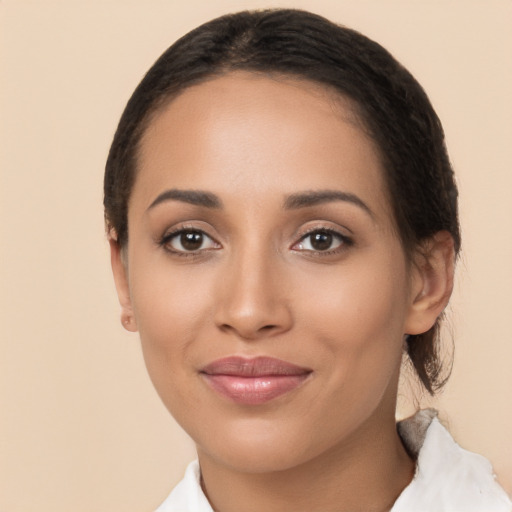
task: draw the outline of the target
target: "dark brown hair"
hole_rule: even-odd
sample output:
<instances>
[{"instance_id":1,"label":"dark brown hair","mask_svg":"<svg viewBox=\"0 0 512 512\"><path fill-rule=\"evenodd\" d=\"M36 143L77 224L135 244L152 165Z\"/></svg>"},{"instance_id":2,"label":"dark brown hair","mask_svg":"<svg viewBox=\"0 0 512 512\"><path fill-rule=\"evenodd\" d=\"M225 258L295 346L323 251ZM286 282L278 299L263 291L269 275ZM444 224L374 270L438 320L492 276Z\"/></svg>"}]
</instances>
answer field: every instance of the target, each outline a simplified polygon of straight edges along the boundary
<instances>
[{"instance_id":1,"label":"dark brown hair","mask_svg":"<svg viewBox=\"0 0 512 512\"><path fill-rule=\"evenodd\" d=\"M379 148L385 169L385 178L400 238L408 256L425 241L439 231L446 230L453 236L456 254L461 246L457 209L457 189L445 146L442 126L425 93L413 76L380 45L355 31L335 24L317 15L301 10L279 9L275 10L246 11L217 18L191 31L166 50L150 69L132 95L121 117L107 160L104 184L104 201L107 230L113 233L121 247L126 244L129 236L127 219L128 203L137 170L137 153L141 138L153 115L174 97L189 86L235 70L269 73L306 79L325 85L353 101L364 126ZM438 346L439 320L428 332L407 337L408 355L423 385L432 395L443 383Z\"/></svg>"}]
</instances>

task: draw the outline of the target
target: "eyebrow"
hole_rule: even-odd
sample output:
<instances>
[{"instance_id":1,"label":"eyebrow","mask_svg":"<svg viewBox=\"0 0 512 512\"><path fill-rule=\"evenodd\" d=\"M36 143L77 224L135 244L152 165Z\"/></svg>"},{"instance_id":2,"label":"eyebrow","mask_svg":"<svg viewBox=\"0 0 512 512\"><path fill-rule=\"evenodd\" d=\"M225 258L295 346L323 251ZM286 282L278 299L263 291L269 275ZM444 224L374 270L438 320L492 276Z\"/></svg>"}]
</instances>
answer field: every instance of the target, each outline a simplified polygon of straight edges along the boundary
<instances>
[{"instance_id":1,"label":"eyebrow","mask_svg":"<svg viewBox=\"0 0 512 512\"><path fill-rule=\"evenodd\" d=\"M154 201L150 205L147 210L149 210L164 202L171 201L179 201L208 208L217 209L222 208L222 202L214 193L198 190L191 190L169 189L158 195Z\"/></svg>"},{"instance_id":2,"label":"eyebrow","mask_svg":"<svg viewBox=\"0 0 512 512\"><path fill-rule=\"evenodd\" d=\"M321 190L317 191L309 191L292 194L286 197L284 204L284 208L288 210L304 208L335 201L344 201L355 205L361 208L373 218L374 215L370 208L357 195L346 192L334 190ZM151 203L147 211L164 202L171 201L178 201L213 209L218 209L222 208L222 202L218 196L210 192L198 190L169 189L158 195L155 200Z\"/></svg>"},{"instance_id":3,"label":"eyebrow","mask_svg":"<svg viewBox=\"0 0 512 512\"><path fill-rule=\"evenodd\" d=\"M374 214L365 202L356 195L351 193L334 190L321 190L317 191L309 191L293 194L287 197L284 204L284 209L296 209L309 207L335 201L344 201L355 205L361 208L373 218Z\"/></svg>"}]
</instances>

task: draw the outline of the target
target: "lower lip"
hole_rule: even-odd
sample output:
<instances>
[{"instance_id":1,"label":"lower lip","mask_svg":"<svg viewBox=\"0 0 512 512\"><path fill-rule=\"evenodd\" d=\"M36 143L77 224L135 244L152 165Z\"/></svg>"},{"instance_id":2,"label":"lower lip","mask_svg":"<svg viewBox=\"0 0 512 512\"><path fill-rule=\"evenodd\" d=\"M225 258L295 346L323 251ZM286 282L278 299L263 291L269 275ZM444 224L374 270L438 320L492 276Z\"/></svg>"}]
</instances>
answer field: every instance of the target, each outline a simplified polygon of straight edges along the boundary
<instances>
[{"instance_id":1,"label":"lower lip","mask_svg":"<svg viewBox=\"0 0 512 512\"><path fill-rule=\"evenodd\" d=\"M306 380L309 375L309 373L297 375L276 375L253 377L244 377L228 375L217 375L203 374L204 378L215 391L237 403L249 405L253 405L264 404L297 388Z\"/></svg>"}]
</instances>

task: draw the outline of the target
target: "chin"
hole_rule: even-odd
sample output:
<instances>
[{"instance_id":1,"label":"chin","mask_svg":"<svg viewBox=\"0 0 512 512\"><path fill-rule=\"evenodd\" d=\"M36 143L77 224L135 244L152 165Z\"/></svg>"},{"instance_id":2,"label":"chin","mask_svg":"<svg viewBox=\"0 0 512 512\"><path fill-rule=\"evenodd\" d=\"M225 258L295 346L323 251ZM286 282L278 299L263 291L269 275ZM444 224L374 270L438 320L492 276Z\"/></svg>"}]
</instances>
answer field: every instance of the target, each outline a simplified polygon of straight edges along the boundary
<instances>
[{"instance_id":1,"label":"chin","mask_svg":"<svg viewBox=\"0 0 512 512\"><path fill-rule=\"evenodd\" d=\"M310 441L314 438L309 429L300 428L297 432L292 427L288 428L284 425L278 425L274 422L260 420L256 421L244 420L231 425L224 425L221 432L212 432L208 438L196 440L199 458L206 457L213 459L217 462L238 472L249 473L267 473L283 471L296 467L320 454L321 448L313 445Z\"/></svg>"},{"instance_id":2,"label":"chin","mask_svg":"<svg viewBox=\"0 0 512 512\"><path fill-rule=\"evenodd\" d=\"M295 448L291 449L288 448L284 449L276 444L268 444L263 446L253 443L249 444L235 443L231 442L228 449L220 449L209 452L198 447L198 453L200 462L203 456L209 457L214 459L219 463L239 473L244 473L261 474L285 471L298 466L307 461L300 457Z\"/></svg>"}]
</instances>

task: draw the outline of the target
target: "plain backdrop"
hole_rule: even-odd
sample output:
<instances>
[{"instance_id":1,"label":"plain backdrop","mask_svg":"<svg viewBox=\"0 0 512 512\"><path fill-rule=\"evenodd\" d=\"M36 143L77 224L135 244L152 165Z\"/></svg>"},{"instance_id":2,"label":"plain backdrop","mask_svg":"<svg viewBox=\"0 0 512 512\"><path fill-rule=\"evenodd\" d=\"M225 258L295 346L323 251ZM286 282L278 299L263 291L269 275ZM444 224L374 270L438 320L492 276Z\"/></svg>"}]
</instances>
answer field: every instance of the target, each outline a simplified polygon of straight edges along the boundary
<instances>
[{"instance_id":1,"label":"plain backdrop","mask_svg":"<svg viewBox=\"0 0 512 512\"><path fill-rule=\"evenodd\" d=\"M136 1L124 0L0 1L1 174L0 191L0 511L5 512L150 512L164 499L194 455L194 447L162 406L146 375L137 337L122 330L103 229L102 180L105 158L119 117L132 90L156 57L178 37L199 24L221 14L246 8L285 6L305 8L362 31L388 48L422 82L445 126L449 151L459 180L463 247L449 319L455 343L455 367L445 392L434 404L460 445L489 457L505 489L512 491L512 332L512 29L512 1L487 0L308 0L244 1L238 0ZM398 415L404 416L414 409L410 390L403 388Z\"/></svg>"}]
</instances>

